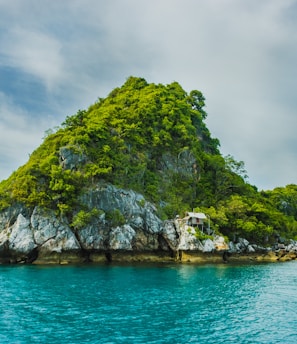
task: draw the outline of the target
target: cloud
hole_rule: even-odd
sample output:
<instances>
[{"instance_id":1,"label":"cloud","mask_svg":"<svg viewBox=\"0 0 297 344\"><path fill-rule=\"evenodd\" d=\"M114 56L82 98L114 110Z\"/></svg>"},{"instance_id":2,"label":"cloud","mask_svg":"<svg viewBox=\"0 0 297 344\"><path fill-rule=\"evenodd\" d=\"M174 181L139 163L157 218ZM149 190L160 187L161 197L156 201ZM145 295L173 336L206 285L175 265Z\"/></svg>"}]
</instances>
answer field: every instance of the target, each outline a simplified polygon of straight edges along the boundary
<instances>
[{"instance_id":1,"label":"cloud","mask_svg":"<svg viewBox=\"0 0 297 344\"><path fill-rule=\"evenodd\" d=\"M29 156L41 143L44 132L49 128L48 125L53 125L55 120L48 118L40 118L34 119L22 109L16 106L11 99L9 99L2 93L0 93L0 167L0 173L1 179L7 178L15 170L28 161Z\"/></svg>"},{"instance_id":2,"label":"cloud","mask_svg":"<svg viewBox=\"0 0 297 344\"><path fill-rule=\"evenodd\" d=\"M63 76L64 62L61 52L62 46L60 42L46 34L38 32L27 31L20 28L16 28L9 33L9 40L5 45L6 49L5 54L6 61L9 61L9 67L18 69L40 79L46 87L47 89L52 90L56 84L60 84L60 80Z\"/></svg>"},{"instance_id":3,"label":"cloud","mask_svg":"<svg viewBox=\"0 0 297 344\"><path fill-rule=\"evenodd\" d=\"M200 89L206 98L207 124L212 134L220 140L223 154L231 154L238 160L245 161L251 182L263 189L296 182L294 174L297 164L295 149L297 142L295 137L297 100L295 95L297 75L295 64L297 57L297 8L295 0L199 0L164 0L160 1L118 0L72 0L58 1L16 0L9 2L0 0L0 74L0 88L6 103L10 99L9 113L37 119L42 122L42 128L48 128L52 125L45 126L47 118L54 118L55 125L80 108L86 108L99 97L106 96L113 88L121 85L129 75L143 76L148 82L165 83L178 81L185 90ZM16 149L23 150L22 144Z\"/></svg>"}]
</instances>

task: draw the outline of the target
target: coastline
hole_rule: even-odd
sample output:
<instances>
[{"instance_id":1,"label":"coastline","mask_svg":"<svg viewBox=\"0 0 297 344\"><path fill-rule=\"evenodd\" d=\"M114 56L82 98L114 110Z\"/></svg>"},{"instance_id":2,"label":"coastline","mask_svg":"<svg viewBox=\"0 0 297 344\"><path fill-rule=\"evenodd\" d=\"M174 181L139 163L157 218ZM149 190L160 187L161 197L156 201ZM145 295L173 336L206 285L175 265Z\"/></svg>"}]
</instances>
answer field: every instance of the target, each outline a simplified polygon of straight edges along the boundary
<instances>
[{"instance_id":1,"label":"coastline","mask_svg":"<svg viewBox=\"0 0 297 344\"><path fill-rule=\"evenodd\" d=\"M129 264L140 263L144 263L157 264L161 263L182 264L224 264L240 263L283 262L297 260L297 253L292 251L288 252L284 250L276 251L245 253L231 253L227 251L204 252L198 251L179 251L173 254L164 251L140 252L126 251L118 250L116 251L104 251L84 253L80 252L52 252L51 254L39 256L32 262L18 261L11 260L4 263L20 264L21 263L37 265L56 265L79 264L96 264L119 263Z\"/></svg>"}]
</instances>

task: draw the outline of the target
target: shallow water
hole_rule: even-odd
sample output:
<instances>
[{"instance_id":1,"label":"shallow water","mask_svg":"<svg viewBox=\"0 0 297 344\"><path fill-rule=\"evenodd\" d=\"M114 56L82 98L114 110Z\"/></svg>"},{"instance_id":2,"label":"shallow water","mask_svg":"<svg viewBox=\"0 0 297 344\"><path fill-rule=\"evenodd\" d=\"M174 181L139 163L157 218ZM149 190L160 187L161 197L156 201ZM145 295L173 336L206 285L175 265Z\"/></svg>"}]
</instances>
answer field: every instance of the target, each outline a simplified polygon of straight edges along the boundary
<instances>
[{"instance_id":1,"label":"shallow water","mask_svg":"<svg viewBox=\"0 0 297 344\"><path fill-rule=\"evenodd\" d=\"M129 266L0 266L0 308L0 343L239 343L297 343L297 262L251 265L213 265L197 266L193 265Z\"/></svg>"}]
</instances>

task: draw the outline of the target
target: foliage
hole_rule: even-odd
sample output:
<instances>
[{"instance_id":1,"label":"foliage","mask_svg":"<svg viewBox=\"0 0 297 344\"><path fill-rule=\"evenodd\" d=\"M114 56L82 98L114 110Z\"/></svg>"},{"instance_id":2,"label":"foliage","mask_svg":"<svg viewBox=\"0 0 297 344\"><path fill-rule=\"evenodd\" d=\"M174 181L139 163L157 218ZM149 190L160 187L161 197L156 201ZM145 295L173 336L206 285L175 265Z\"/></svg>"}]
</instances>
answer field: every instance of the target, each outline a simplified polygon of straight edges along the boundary
<instances>
[{"instance_id":1,"label":"foliage","mask_svg":"<svg viewBox=\"0 0 297 344\"><path fill-rule=\"evenodd\" d=\"M112 211L110 211L106 213L106 219L109 223L111 227L115 227L123 225L126 221L124 216L119 209L115 209Z\"/></svg>"},{"instance_id":2,"label":"foliage","mask_svg":"<svg viewBox=\"0 0 297 344\"><path fill-rule=\"evenodd\" d=\"M195 233L195 236L198 240L203 241L201 240L206 240L208 239L213 240L213 236L207 234L202 232L200 229L197 229Z\"/></svg>"},{"instance_id":3,"label":"foliage","mask_svg":"<svg viewBox=\"0 0 297 344\"><path fill-rule=\"evenodd\" d=\"M77 230L81 229L91 223L93 219L94 219L100 215L100 211L99 210L94 208L95 209L89 210L81 210L77 213L75 215L71 224L71 226Z\"/></svg>"},{"instance_id":4,"label":"foliage","mask_svg":"<svg viewBox=\"0 0 297 344\"><path fill-rule=\"evenodd\" d=\"M264 197L268 198L272 204L276 205L277 209L287 216L290 216L297 220L297 185L290 184L285 187L278 187L271 191L263 192Z\"/></svg>"},{"instance_id":5,"label":"foliage","mask_svg":"<svg viewBox=\"0 0 297 344\"><path fill-rule=\"evenodd\" d=\"M85 188L93 185L102 180L120 187L137 191L156 205L162 218L172 218L198 206L210 216L212 228L222 233L232 240L241 236L257 242L270 242L279 236L297 238L297 185L291 185L265 192L258 192L256 188L248 183L246 170L242 161L237 161L230 155L223 157L219 150L219 140L212 137L206 125L205 98L200 91L194 90L187 94L177 82L166 85L149 83L143 78L129 77L121 87L116 88L105 98L101 98L87 109L66 117L60 128L47 131L43 143L31 154L27 163L16 171L6 180L0 183L0 208L4 209L13 203L20 202L30 207L37 205L53 209L67 216L74 227L79 229L97 216L93 211L82 210L79 199ZM61 157L61 148L66 148L74 155L85 158L67 168ZM112 225L125 224L125 218L119 210L105 215Z\"/></svg>"}]
</instances>

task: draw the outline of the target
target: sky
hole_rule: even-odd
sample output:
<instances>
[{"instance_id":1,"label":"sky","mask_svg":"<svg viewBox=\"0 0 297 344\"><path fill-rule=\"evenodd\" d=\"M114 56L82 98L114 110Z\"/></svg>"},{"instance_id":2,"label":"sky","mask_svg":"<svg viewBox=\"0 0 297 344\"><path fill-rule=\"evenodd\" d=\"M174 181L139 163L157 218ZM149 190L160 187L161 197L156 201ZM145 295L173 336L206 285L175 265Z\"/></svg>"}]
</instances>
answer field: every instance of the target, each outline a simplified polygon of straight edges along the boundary
<instances>
[{"instance_id":1,"label":"sky","mask_svg":"<svg viewBox=\"0 0 297 344\"><path fill-rule=\"evenodd\" d=\"M218 138L221 144L220 150L223 156L230 154L238 161L243 161L249 177L248 181L260 190L266 190L297 183L297 36L297 0L69 0L0 0L0 180L8 178L12 172L28 161L30 155L42 142L47 130L59 126L67 116L75 114L79 109L86 109L100 97L106 97L113 88L121 86L129 76L144 77L148 82L167 84L176 81L188 92L199 89L206 99L207 125L213 137Z\"/></svg>"}]
</instances>

